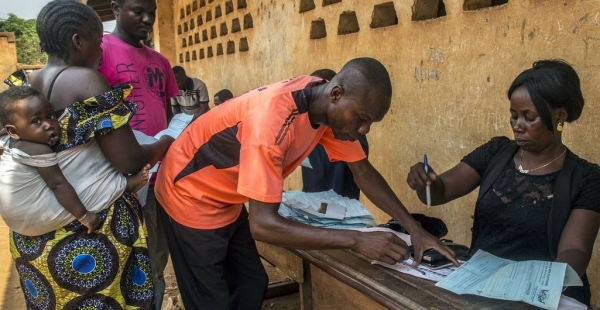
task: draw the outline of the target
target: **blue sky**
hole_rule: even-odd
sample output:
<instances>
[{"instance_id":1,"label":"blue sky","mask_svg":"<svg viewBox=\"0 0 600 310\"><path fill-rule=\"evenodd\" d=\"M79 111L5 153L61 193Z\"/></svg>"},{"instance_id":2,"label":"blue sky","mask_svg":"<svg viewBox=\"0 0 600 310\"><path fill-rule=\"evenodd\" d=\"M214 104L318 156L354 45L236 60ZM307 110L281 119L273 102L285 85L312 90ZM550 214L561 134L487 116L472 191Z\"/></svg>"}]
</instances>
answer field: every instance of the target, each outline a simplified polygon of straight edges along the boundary
<instances>
[{"instance_id":1,"label":"blue sky","mask_svg":"<svg viewBox=\"0 0 600 310\"><path fill-rule=\"evenodd\" d=\"M32 19L36 18L39 12L44 5L50 1L48 0L0 0L0 19L5 19L8 17L8 13L13 13L19 17L26 19ZM115 22L113 21L109 22L104 22L104 30L110 32L114 29Z\"/></svg>"},{"instance_id":2,"label":"blue sky","mask_svg":"<svg viewBox=\"0 0 600 310\"><path fill-rule=\"evenodd\" d=\"M30 19L35 18L41 9L50 0L10 0L3 3L0 7L0 18L4 19L8 17L8 13L13 13L22 18L26 19Z\"/></svg>"}]
</instances>

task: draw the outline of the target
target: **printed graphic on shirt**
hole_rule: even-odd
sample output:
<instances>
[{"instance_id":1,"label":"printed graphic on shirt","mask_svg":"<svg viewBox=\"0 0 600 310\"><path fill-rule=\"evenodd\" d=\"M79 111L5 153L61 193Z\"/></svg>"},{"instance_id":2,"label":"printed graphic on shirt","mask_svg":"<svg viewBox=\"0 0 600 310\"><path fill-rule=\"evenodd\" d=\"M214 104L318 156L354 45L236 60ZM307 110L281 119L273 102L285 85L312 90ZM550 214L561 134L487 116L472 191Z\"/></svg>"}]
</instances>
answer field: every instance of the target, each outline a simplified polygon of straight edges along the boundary
<instances>
[{"instance_id":1,"label":"printed graphic on shirt","mask_svg":"<svg viewBox=\"0 0 600 310\"><path fill-rule=\"evenodd\" d=\"M166 87L165 74L161 69L161 67L157 64L152 63L147 66L144 69L143 75L146 87L149 93L153 95L156 99L166 100L166 95L165 91Z\"/></svg>"},{"instance_id":2,"label":"printed graphic on shirt","mask_svg":"<svg viewBox=\"0 0 600 310\"><path fill-rule=\"evenodd\" d=\"M289 130L289 128L293 122L295 118L299 113L298 109L294 109L291 114L287 117L278 134L276 138L275 145L280 145L283 141L286 135Z\"/></svg>"},{"instance_id":3,"label":"printed graphic on shirt","mask_svg":"<svg viewBox=\"0 0 600 310\"><path fill-rule=\"evenodd\" d=\"M153 114L147 108L146 100L151 99L143 93L149 94L163 103L166 99L166 79L165 74L158 64L153 63L149 64L140 72L138 72L139 68L133 63L118 63L116 66L116 71L119 83L123 83L130 84L134 89L127 99L135 103L139 107L130 123L131 127L137 130L143 131L148 128L146 122L148 121L146 115Z\"/></svg>"},{"instance_id":4,"label":"printed graphic on shirt","mask_svg":"<svg viewBox=\"0 0 600 310\"><path fill-rule=\"evenodd\" d=\"M191 160L175 178L173 182L174 183L183 178L210 165L214 166L217 169L224 169L239 165L241 144L237 139L238 125L230 127L214 135L205 143L200 147Z\"/></svg>"}]
</instances>

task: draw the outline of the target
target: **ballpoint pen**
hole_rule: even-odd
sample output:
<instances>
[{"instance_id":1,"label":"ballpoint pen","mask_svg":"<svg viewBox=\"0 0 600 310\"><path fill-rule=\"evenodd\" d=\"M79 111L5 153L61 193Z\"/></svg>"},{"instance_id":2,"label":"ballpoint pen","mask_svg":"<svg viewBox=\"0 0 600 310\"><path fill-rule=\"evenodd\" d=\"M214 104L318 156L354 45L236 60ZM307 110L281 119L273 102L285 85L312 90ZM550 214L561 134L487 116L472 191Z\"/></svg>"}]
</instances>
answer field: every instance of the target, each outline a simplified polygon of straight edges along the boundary
<instances>
[{"instance_id":1,"label":"ballpoint pen","mask_svg":"<svg viewBox=\"0 0 600 310\"><path fill-rule=\"evenodd\" d=\"M431 200L430 185L426 185L426 200L427 206L431 206ZM424 154L424 168L426 175L428 172L428 159L426 154Z\"/></svg>"}]
</instances>

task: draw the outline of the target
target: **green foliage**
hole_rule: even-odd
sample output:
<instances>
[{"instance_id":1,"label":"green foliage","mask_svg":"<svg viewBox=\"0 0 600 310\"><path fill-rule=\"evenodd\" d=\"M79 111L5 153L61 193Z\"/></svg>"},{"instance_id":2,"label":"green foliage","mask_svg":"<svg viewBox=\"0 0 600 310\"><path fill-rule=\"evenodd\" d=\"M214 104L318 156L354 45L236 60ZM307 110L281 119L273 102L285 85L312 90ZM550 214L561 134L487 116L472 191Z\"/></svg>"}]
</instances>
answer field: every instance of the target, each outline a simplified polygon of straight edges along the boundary
<instances>
[{"instance_id":1,"label":"green foliage","mask_svg":"<svg viewBox=\"0 0 600 310\"><path fill-rule=\"evenodd\" d=\"M14 32L16 41L17 57L19 63L24 64L44 64L47 60L47 55L41 52L39 45L39 40L35 28L35 19L26 20L19 17L12 13L9 13L8 19L4 20L0 20L0 32Z\"/></svg>"}]
</instances>

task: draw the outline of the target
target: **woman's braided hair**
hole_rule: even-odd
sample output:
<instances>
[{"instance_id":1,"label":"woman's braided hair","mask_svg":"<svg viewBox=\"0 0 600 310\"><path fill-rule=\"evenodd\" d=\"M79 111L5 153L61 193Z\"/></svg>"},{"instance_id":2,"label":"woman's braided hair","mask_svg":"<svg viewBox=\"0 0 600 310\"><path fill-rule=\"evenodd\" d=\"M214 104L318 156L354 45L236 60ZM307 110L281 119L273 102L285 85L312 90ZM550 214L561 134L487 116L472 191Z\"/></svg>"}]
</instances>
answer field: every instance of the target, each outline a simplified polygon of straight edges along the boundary
<instances>
[{"instance_id":1,"label":"woman's braided hair","mask_svg":"<svg viewBox=\"0 0 600 310\"><path fill-rule=\"evenodd\" d=\"M36 30L40 40L40 49L50 55L55 55L63 59L68 58L68 43L74 35L82 30L82 26L87 25L87 30L91 33L102 30L102 25L98 16L94 10L86 4L80 3L74 0L53 0L43 7L38 16L36 22Z\"/></svg>"}]
</instances>

